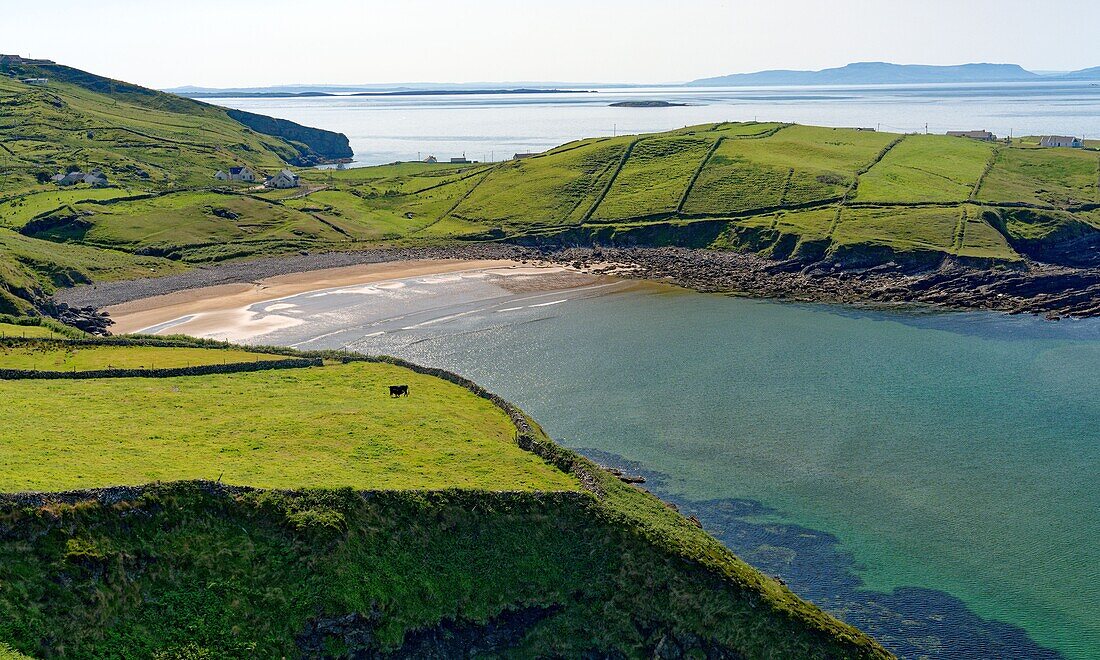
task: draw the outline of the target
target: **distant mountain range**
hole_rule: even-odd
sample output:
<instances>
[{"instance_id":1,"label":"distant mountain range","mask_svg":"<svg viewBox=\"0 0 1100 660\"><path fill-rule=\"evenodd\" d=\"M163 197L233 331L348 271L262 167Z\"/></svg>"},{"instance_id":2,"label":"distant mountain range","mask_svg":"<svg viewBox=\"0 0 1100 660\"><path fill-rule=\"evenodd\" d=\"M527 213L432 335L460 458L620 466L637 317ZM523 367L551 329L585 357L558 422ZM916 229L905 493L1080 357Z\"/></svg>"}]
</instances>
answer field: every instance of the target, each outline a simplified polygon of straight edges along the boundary
<instances>
[{"instance_id":1,"label":"distant mountain range","mask_svg":"<svg viewBox=\"0 0 1100 660\"><path fill-rule=\"evenodd\" d=\"M1011 82L1032 82L1042 80L1100 80L1100 66L1068 73L1042 75L1027 70L1018 65L980 63L946 66L924 65L903 65L881 62L860 62L838 67L814 71L792 70L772 70L704 78L688 82L688 86L742 86L900 84Z\"/></svg>"},{"instance_id":2,"label":"distant mountain range","mask_svg":"<svg viewBox=\"0 0 1100 660\"><path fill-rule=\"evenodd\" d=\"M1100 66L1080 70L1058 76L1059 79L1072 80L1093 80L1100 81Z\"/></svg>"}]
</instances>

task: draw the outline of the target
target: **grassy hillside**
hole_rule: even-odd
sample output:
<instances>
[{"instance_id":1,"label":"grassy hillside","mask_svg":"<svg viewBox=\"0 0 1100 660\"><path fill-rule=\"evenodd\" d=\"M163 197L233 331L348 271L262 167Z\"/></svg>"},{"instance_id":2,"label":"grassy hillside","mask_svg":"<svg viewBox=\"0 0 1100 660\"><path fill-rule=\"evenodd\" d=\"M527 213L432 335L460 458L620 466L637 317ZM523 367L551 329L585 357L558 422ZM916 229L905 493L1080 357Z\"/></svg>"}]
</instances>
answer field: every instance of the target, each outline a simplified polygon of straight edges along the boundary
<instances>
[{"instance_id":1,"label":"grassy hillside","mask_svg":"<svg viewBox=\"0 0 1100 660\"><path fill-rule=\"evenodd\" d=\"M188 231L176 209L193 209L199 220L216 222L223 207L192 191L212 189L214 171L244 164L260 172L275 172L290 162L316 161L319 156L308 144L256 131L230 117L224 109L57 65L32 65L4 58L0 65L0 313L28 311L60 285L173 272L180 267L147 257L158 254L156 233L176 234L167 244L192 243L202 237L223 242L254 235L281 250L295 249L301 236L322 240L342 237L307 215L289 211L282 217L268 205L234 199L224 206L231 212L240 205L243 216L258 218L254 227L244 223L233 231ZM83 184L63 189L47 181L53 174L75 170L103 170L111 185L100 190ZM135 206L121 206L137 219L125 222L94 222L122 199ZM321 138L311 134L299 137L346 144L344 136L321 131ZM48 76L48 86L32 86L20 81L25 76ZM158 206L152 200L181 191L182 197ZM57 247L60 242L105 249ZM140 218L150 215L162 223L154 227Z\"/></svg>"},{"instance_id":2,"label":"grassy hillside","mask_svg":"<svg viewBox=\"0 0 1100 660\"><path fill-rule=\"evenodd\" d=\"M1019 265L1026 259L1066 266L1100 266L1100 153L1095 149L1042 149L1031 137L993 144L958 138L753 122L708 124L659 134L579 140L526 159L495 164L402 163L347 171L301 169L302 188L271 191L213 181L213 171L243 164L268 173L300 155L303 144L257 132L217 107L56 66L46 87L26 85L14 77L0 74L0 105L7 111L0 123L0 312L27 311L56 287L72 283L168 273L197 264L258 256L374 246L500 241L553 245L598 242L628 245L675 245L756 252L772 258L860 267L891 262L927 268L950 258L978 266ZM43 177L74 167L105 169L113 185L107 188L58 188Z\"/></svg>"},{"instance_id":3,"label":"grassy hillside","mask_svg":"<svg viewBox=\"0 0 1100 660\"><path fill-rule=\"evenodd\" d=\"M101 249L74 243L61 244L32 238L0 227L0 314L18 314L33 310L34 304L59 287L91 282L148 277L181 271L185 266L165 259L138 255L113 249Z\"/></svg>"},{"instance_id":4,"label":"grassy hillside","mask_svg":"<svg viewBox=\"0 0 1100 660\"><path fill-rule=\"evenodd\" d=\"M410 366L329 355L329 366L191 377L0 381L6 402L0 422L0 492L159 482L222 475L221 483L189 481L55 495L0 495L0 653L44 657L307 657L394 654L400 657L448 657L475 651L486 657L623 655L627 657L887 658L875 642L794 596L784 586L741 562L716 540L652 496L552 443L520 413L459 378ZM151 340L111 346L144 362L152 351L237 352L226 345L180 340ZM10 346L55 352L102 349L30 341ZM410 398L390 399L385 385L409 383Z\"/></svg>"}]
</instances>

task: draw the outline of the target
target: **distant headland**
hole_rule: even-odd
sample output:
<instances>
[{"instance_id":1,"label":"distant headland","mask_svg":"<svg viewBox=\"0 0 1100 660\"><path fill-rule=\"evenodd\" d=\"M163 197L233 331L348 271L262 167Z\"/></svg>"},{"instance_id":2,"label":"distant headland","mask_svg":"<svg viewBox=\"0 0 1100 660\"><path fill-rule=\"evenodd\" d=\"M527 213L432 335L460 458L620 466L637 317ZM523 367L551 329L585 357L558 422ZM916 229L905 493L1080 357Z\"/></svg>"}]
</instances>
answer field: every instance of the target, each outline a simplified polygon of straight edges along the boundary
<instances>
[{"instance_id":1,"label":"distant headland","mask_svg":"<svg viewBox=\"0 0 1100 660\"><path fill-rule=\"evenodd\" d=\"M858 62L839 67L813 71L801 70L771 70L703 78L688 82L688 86L771 86L895 84L979 83L1100 80L1100 66L1072 72L1049 74L1041 74L1029 71L1016 64L975 63L949 66L921 65L906 65L881 62Z\"/></svg>"}]
</instances>

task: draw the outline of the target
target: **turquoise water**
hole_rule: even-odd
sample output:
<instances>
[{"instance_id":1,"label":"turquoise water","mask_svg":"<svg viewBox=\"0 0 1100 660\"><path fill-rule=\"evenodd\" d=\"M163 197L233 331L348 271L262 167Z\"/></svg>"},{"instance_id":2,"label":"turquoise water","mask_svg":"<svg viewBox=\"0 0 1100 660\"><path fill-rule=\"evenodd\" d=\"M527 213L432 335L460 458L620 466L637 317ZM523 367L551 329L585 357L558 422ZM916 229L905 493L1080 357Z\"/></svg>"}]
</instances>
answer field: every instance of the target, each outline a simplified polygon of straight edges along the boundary
<instances>
[{"instance_id":1,"label":"turquoise water","mask_svg":"<svg viewBox=\"0 0 1100 660\"><path fill-rule=\"evenodd\" d=\"M392 353L458 371L511 399L533 414L556 439L655 475L648 486L690 508L726 543L832 611L870 629L899 652L951 658L964 639L973 650L965 656L1100 658L1100 323L972 313L884 312L754 301L655 286L628 285L595 295L547 295L531 306L484 307L431 322L379 330L377 291L357 309L352 293L334 310L312 310L302 297L306 323L257 340L337 346ZM395 308L409 308L418 286L411 284ZM913 620L925 622L932 632L915 632Z\"/></svg>"}]
</instances>

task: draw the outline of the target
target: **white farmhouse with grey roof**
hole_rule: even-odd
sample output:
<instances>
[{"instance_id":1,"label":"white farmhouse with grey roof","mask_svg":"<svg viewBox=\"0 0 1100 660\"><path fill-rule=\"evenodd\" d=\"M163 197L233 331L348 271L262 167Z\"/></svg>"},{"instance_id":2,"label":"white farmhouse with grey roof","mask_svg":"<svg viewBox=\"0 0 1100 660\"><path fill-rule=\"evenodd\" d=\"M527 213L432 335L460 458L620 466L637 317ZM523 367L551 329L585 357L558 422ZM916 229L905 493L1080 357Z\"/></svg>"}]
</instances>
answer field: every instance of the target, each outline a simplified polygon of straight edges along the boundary
<instances>
[{"instance_id":1,"label":"white farmhouse with grey roof","mask_svg":"<svg viewBox=\"0 0 1100 660\"><path fill-rule=\"evenodd\" d=\"M284 169L276 175L268 179L265 185L270 188L284 189L291 188L299 187L299 176L288 169Z\"/></svg>"},{"instance_id":2,"label":"white farmhouse with grey roof","mask_svg":"<svg viewBox=\"0 0 1100 660\"><path fill-rule=\"evenodd\" d=\"M1043 136L1040 141L1040 146L1045 147L1062 147L1079 148L1083 147L1083 140L1075 137L1067 136Z\"/></svg>"}]
</instances>

